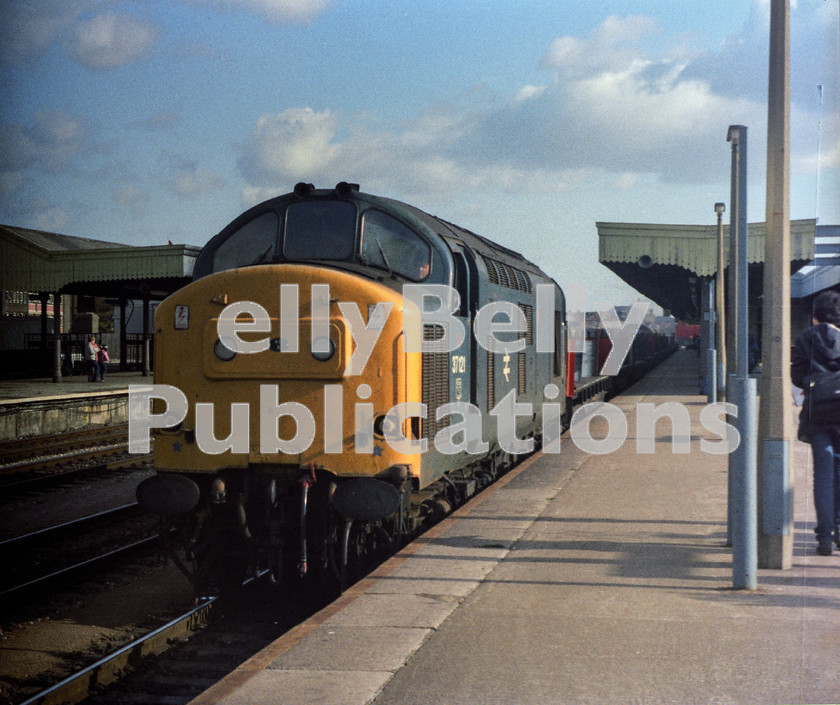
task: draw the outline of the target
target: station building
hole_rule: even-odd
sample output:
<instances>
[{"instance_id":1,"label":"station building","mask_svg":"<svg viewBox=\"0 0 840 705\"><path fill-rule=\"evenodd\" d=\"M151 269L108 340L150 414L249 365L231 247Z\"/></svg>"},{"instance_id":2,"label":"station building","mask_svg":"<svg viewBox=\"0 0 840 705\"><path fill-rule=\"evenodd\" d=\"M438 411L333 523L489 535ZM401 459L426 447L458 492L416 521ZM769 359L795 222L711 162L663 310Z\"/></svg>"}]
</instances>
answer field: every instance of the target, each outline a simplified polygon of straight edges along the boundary
<instances>
[{"instance_id":1,"label":"station building","mask_svg":"<svg viewBox=\"0 0 840 705\"><path fill-rule=\"evenodd\" d=\"M193 265L201 248L184 245L145 246L138 247L0 224L0 376L59 376L80 371L84 342L91 333L108 345L111 359L123 369L133 366L148 371L151 363L153 308L156 303L191 281ZM60 342L58 354L54 343L57 335Z\"/></svg>"}]
</instances>

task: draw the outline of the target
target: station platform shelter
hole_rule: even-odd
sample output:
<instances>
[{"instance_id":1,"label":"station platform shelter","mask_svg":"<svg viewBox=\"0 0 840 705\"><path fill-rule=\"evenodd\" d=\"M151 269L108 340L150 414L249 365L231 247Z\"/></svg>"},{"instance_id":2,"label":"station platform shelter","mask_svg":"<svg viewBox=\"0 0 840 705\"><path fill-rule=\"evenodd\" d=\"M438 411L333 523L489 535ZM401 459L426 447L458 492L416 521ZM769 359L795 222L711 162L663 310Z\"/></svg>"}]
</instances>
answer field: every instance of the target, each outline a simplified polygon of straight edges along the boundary
<instances>
[{"instance_id":1,"label":"station platform shelter","mask_svg":"<svg viewBox=\"0 0 840 705\"><path fill-rule=\"evenodd\" d=\"M682 225L598 222L599 262L683 323L700 324L700 350L723 349L715 330L717 318L725 319L726 335L726 368L734 373L736 356L735 297L730 295L734 286L734 273L729 266L731 245L728 225ZM790 220L790 265L791 281L790 330L791 341L803 330L811 325L811 306L817 294L828 289L840 290L840 225L818 225L815 219ZM764 223L750 223L747 228L747 290L750 372L760 364L763 333L763 303L765 246L766 231ZM701 355L698 380L700 388L704 389L707 376L705 355ZM716 309L716 287L722 287L725 301L723 313ZM719 251L722 251L723 269L719 272Z\"/></svg>"},{"instance_id":2,"label":"station platform shelter","mask_svg":"<svg viewBox=\"0 0 840 705\"><path fill-rule=\"evenodd\" d=\"M119 326L108 339L110 349L121 370L126 370L130 361L148 374L150 366L152 306L189 282L200 248L186 245L133 246L0 224L0 375L29 377L50 374L56 382L75 371L72 362L81 363L83 346L89 334L101 335L97 313L93 309L95 299L108 299L119 312ZM138 309L135 319L142 323L135 340L129 336L127 323L135 301Z\"/></svg>"},{"instance_id":3,"label":"station platform shelter","mask_svg":"<svg viewBox=\"0 0 840 705\"><path fill-rule=\"evenodd\" d=\"M581 407L557 454L537 453L347 591L334 603L277 640L192 701L191 705L369 705L544 705L637 703L656 705L840 703L840 670L836 665L840 640L840 554L818 557L813 533L814 513L810 498L810 453L803 443L795 446L795 558L791 570L759 570L758 590L732 590L732 556L727 545L727 454L720 454L724 436L693 385L698 360L693 350L680 350L611 403L617 411L610 422L593 407ZM651 427L643 421L644 405L677 404L686 418L674 428L664 419Z\"/></svg>"}]
</instances>

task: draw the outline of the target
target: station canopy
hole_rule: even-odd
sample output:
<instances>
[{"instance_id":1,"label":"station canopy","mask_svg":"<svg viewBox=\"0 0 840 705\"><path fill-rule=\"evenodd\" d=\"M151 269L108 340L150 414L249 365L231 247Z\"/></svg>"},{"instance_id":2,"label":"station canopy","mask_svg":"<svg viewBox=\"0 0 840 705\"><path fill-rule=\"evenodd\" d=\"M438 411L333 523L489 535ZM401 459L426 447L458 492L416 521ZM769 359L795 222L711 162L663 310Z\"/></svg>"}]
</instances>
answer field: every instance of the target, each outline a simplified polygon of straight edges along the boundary
<instances>
[{"instance_id":1,"label":"station canopy","mask_svg":"<svg viewBox=\"0 0 840 705\"><path fill-rule=\"evenodd\" d=\"M201 248L185 245L133 246L4 225L0 225L0 291L40 292L123 298L139 298L162 299L191 281L194 263Z\"/></svg>"},{"instance_id":2,"label":"station canopy","mask_svg":"<svg viewBox=\"0 0 840 705\"><path fill-rule=\"evenodd\" d=\"M689 322L700 320L701 283L716 276L718 256L718 225L677 225L598 222L599 262L619 276L622 280L681 320ZM765 250L765 223L749 223L747 233L747 258L749 266L749 280L750 300L757 299L763 289L763 266ZM791 273L814 259L815 219L790 221L790 251ZM729 227L724 225L724 263L729 263Z\"/></svg>"}]
</instances>

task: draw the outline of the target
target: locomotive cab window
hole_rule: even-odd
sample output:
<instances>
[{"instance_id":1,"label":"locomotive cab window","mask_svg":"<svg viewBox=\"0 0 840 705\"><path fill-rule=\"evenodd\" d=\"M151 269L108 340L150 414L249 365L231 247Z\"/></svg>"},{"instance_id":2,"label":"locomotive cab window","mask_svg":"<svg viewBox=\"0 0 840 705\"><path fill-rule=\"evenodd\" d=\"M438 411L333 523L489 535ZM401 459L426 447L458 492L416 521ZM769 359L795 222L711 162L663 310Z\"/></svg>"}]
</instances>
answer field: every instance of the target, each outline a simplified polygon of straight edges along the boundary
<instances>
[{"instance_id":1,"label":"locomotive cab window","mask_svg":"<svg viewBox=\"0 0 840 705\"><path fill-rule=\"evenodd\" d=\"M362 223L362 258L365 263L415 281L423 280L428 276L430 269L430 247L416 232L388 214L377 210L369 210L364 213Z\"/></svg>"},{"instance_id":2,"label":"locomotive cab window","mask_svg":"<svg viewBox=\"0 0 840 705\"><path fill-rule=\"evenodd\" d=\"M251 220L233 233L218 246L213 256L213 271L221 271L239 267L269 262L274 258L277 240L279 218L276 213L272 211L262 214Z\"/></svg>"},{"instance_id":3,"label":"locomotive cab window","mask_svg":"<svg viewBox=\"0 0 840 705\"><path fill-rule=\"evenodd\" d=\"M341 201L307 201L288 205L287 209L283 253L288 260L346 260L351 259L355 249L356 209L352 203Z\"/></svg>"}]
</instances>

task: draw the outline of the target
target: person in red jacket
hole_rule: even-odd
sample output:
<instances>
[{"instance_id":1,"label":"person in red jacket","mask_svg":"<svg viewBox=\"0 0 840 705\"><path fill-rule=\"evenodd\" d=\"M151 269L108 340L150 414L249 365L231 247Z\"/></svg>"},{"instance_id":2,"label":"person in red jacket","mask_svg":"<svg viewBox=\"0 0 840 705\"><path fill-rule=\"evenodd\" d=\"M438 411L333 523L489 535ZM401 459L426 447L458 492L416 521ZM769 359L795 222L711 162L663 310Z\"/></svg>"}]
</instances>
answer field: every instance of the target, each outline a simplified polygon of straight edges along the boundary
<instances>
[{"instance_id":1,"label":"person in red jacket","mask_svg":"<svg viewBox=\"0 0 840 705\"><path fill-rule=\"evenodd\" d=\"M107 365L110 359L109 357L107 345L102 345L97 354L97 361L99 365L99 377L100 381L104 381L107 371Z\"/></svg>"}]
</instances>

